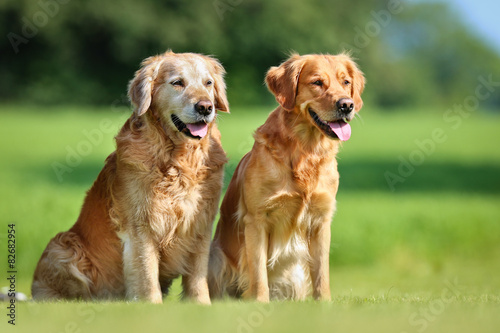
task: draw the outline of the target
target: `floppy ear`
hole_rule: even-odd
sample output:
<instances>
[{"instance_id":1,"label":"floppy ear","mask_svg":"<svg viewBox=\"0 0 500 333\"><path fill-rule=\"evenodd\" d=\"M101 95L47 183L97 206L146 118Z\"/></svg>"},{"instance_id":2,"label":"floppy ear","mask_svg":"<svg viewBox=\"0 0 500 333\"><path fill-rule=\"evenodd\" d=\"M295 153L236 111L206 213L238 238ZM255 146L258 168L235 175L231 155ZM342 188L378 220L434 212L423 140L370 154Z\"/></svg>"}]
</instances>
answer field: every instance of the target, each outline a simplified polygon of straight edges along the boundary
<instances>
[{"instance_id":1,"label":"floppy ear","mask_svg":"<svg viewBox=\"0 0 500 333\"><path fill-rule=\"evenodd\" d=\"M363 73L351 59L350 61L351 73L350 73L353 78L352 89L352 98L354 102L355 107L355 111L358 112L362 108L363 104L361 97L361 93L363 92L365 84L365 79Z\"/></svg>"},{"instance_id":2,"label":"floppy ear","mask_svg":"<svg viewBox=\"0 0 500 333\"><path fill-rule=\"evenodd\" d=\"M135 73L135 77L130 81L129 86L128 95L131 102L135 107L135 111L138 116L142 115L150 108L153 89L158 72L163 61L162 56L154 56L145 59L142 63L142 67Z\"/></svg>"},{"instance_id":3,"label":"floppy ear","mask_svg":"<svg viewBox=\"0 0 500 333\"><path fill-rule=\"evenodd\" d=\"M286 61L278 67L271 67L267 73L265 80L268 88L275 96L279 104L286 110L293 110L295 106L295 102L297 91L297 87L301 70L305 62L305 59L297 54L294 54Z\"/></svg>"},{"instance_id":4,"label":"floppy ear","mask_svg":"<svg viewBox=\"0 0 500 333\"><path fill-rule=\"evenodd\" d=\"M212 65L213 69L213 73L215 94L215 109L219 111L229 113L229 104L227 98L226 91L226 87L223 76L226 73L223 67L218 60L211 57L205 56Z\"/></svg>"}]
</instances>

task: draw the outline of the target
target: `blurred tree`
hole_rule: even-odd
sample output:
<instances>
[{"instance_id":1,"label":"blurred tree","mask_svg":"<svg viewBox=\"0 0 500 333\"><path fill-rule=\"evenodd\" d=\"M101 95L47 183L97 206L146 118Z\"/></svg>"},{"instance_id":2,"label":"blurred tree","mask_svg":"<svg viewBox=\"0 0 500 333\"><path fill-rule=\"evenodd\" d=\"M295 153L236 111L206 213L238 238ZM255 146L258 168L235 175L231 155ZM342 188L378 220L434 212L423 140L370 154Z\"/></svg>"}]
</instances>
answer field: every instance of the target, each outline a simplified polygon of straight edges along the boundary
<instances>
[{"instance_id":1,"label":"blurred tree","mask_svg":"<svg viewBox=\"0 0 500 333\"><path fill-rule=\"evenodd\" d=\"M363 1L319 0L302 1L292 0L221 0L205 1L155 0L108 2L93 0L8 0L0 3L0 34L6 37L1 45L0 98L4 101L46 103L110 104L125 94L127 84L143 58L172 48L175 52L199 52L216 56L226 66L229 97L232 104L267 104L275 101L263 84L265 73L270 66L277 65L292 51L303 53L335 53L350 49L369 79L365 95L366 102L387 108L409 105L448 104L473 93L478 75L500 78L499 55L472 34L446 6L423 3L418 5L396 0ZM500 106L500 93L484 101L495 108Z\"/></svg>"},{"instance_id":2,"label":"blurred tree","mask_svg":"<svg viewBox=\"0 0 500 333\"><path fill-rule=\"evenodd\" d=\"M392 59L390 66L392 73L386 76L385 85L380 88L376 103L382 105L387 104L383 100L392 100L387 96L397 93L390 104L400 104L429 106L438 104L446 106L457 103L462 103L467 96L474 95L479 82L477 78L492 76L500 82L500 55L475 35L459 20L459 16L443 3L422 3L411 6L411 10L405 11L397 17L384 37ZM483 105L500 108L500 94L497 93L484 101ZM397 87L404 87L403 91Z\"/></svg>"}]
</instances>

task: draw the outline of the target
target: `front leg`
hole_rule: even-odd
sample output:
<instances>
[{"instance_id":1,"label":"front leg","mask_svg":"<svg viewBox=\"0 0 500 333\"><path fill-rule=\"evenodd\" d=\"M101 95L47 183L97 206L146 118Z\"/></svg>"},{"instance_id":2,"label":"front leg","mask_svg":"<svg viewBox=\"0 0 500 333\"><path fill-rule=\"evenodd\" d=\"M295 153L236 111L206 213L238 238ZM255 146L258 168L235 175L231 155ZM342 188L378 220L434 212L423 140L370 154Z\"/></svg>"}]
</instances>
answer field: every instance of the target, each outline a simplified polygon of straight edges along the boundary
<instances>
[{"instance_id":1,"label":"front leg","mask_svg":"<svg viewBox=\"0 0 500 333\"><path fill-rule=\"evenodd\" d=\"M159 281L159 254L157 248L149 237L142 235L142 236L130 233L123 239L123 250L124 275L126 286L126 290L127 298L131 300L142 300L154 303L162 303L162 294Z\"/></svg>"},{"instance_id":2,"label":"front leg","mask_svg":"<svg viewBox=\"0 0 500 333\"><path fill-rule=\"evenodd\" d=\"M249 289L242 295L247 298L255 298L257 301L267 303L269 302L269 292L267 268L268 234L265 228L263 219L254 219L250 216L246 215L243 220L245 225L245 248L248 268L249 282Z\"/></svg>"},{"instance_id":3,"label":"front leg","mask_svg":"<svg viewBox=\"0 0 500 333\"><path fill-rule=\"evenodd\" d=\"M331 236L330 220L328 219L314 228L311 233L309 244L309 252L311 259L310 266L311 278L313 286L313 295L314 299L327 301L331 300L329 273L329 255Z\"/></svg>"},{"instance_id":4,"label":"front leg","mask_svg":"<svg viewBox=\"0 0 500 333\"><path fill-rule=\"evenodd\" d=\"M208 305L211 304L210 299L207 281L208 264L211 234L211 228L207 228L206 234L200 237L199 242L197 242L196 250L190 254L190 264L191 268L189 273L182 276L182 281L184 296L186 298L195 300L199 303Z\"/></svg>"}]
</instances>

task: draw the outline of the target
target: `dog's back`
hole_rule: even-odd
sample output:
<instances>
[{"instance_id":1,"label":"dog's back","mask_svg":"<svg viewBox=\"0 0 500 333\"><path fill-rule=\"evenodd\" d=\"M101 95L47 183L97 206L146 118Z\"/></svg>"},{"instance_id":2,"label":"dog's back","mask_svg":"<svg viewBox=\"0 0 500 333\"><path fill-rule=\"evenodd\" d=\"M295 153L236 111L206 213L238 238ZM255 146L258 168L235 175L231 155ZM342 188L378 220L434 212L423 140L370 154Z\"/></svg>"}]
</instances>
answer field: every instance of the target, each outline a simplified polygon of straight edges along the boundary
<instances>
[{"instance_id":1,"label":"dog's back","mask_svg":"<svg viewBox=\"0 0 500 333\"><path fill-rule=\"evenodd\" d=\"M79 218L75 224L69 231L59 233L49 242L40 259L34 274L32 289L32 295L34 299L80 298L89 299L94 297L103 298L114 298L123 297L124 293L121 252L121 243L116 234L116 227L112 222L108 211L111 203L110 187L116 170L116 154L112 153L106 160L106 164L86 196Z\"/></svg>"}]
</instances>

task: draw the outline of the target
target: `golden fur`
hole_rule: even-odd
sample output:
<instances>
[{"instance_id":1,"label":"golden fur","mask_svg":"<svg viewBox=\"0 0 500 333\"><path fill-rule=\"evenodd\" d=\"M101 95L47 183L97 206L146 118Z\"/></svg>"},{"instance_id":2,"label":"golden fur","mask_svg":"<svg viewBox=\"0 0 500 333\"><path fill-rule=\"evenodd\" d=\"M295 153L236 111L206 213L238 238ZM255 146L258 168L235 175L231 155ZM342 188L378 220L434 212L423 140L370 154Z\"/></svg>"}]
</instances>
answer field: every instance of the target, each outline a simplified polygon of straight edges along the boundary
<instances>
[{"instance_id":1,"label":"golden fur","mask_svg":"<svg viewBox=\"0 0 500 333\"><path fill-rule=\"evenodd\" d=\"M34 274L32 293L34 299L80 298L84 299L123 298L161 303L163 294L167 291L173 279L181 274L184 296L206 304L210 303L206 277L212 225L216 214L222 186L223 172L226 157L220 143L220 134L213 120L217 110L229 112L223 79L224 69L215 59L197 54L175 54L168 50L165 54L145 59L129 86L129 96L136 109L116 137L117 148L107 159L103 169L87 194L78 220L69 231L60 233L51 240L42 255ZM207 130L207 134L192 135L192 122ZM196 109L200 101L204 103L205 109Z\"/></svg>"},{"instance_id":2,"label":"golden fur","mask_svg":"<svg viewBox=\"0 0 500 333\"><path fill-rule=\"evenodd\" d=\"M330 300L329 271L330 225L335 209L335 200L339 179L335 157L339 147L339 140L326 135L313 119L309 111L313 111L324 121L333 122L345 119L349 122L362 106L361 93L364 87L364 77L355 64L347 55L294 55L280 66L271 68L267 73L266 82L280 104L270 115L265 123L254 134L255 142L251 151L244 156L236 169L221 206L220 218L211 248L208 279L211 298L220 297L226 293L232 296L250 298L265 302L272 298L304 299L312 292L315 299ZM341 114L338 103L343 97L353 103L350 112Z\"/></svg>"}]
</instances>

